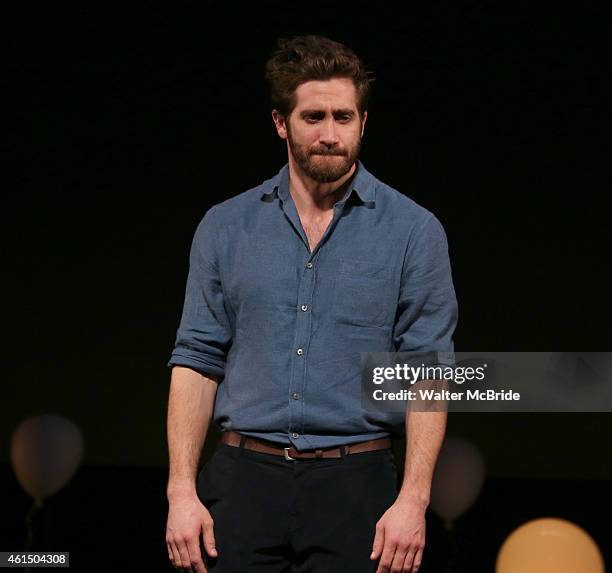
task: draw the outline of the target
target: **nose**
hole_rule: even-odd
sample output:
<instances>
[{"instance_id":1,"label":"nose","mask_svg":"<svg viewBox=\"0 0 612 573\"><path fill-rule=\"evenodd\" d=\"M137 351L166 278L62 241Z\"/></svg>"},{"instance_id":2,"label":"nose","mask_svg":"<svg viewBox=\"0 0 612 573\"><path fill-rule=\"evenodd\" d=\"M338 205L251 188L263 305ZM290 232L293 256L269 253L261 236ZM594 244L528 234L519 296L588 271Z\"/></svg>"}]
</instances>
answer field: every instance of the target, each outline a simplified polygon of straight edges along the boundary
<instances>
[{"instance_id":1,"label":"nose","mask_svg":"<svg viewBox=\"0 0 612 573\"><path fill-rule=\"evenodd\" d=\"M335 128L335 123L333 119L329 119L322 123L321 127L321 131L319 137L320 142L325 145L331 147L338 144L339 140Z\"/></svg>"}]
</instances>

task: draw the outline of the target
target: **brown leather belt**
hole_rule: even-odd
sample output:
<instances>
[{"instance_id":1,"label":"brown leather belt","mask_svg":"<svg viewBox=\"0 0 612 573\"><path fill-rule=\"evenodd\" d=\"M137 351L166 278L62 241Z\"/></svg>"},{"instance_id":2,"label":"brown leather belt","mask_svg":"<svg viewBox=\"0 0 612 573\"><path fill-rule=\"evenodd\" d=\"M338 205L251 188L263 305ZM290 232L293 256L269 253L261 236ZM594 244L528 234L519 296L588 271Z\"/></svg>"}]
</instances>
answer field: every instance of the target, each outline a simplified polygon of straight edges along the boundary
<instances>
[{"instance_id":1,"label":"brown leather belt","mask_svg":"<svg viewBox=\"0 0 612 573\"><path fill-rule=\"evenodd\" d=\"M318 449L311 451L304 451L300 452L293 447L286 447L280 444L244 435L234 431L226 431L221 434L220 443L237 447L243 447L249 450L281 456L288 460L295 460L311 458L340 458L345 455L391 448L391 439L388 437L361 442L332 448Z\"/></svg>"}]
</instances>

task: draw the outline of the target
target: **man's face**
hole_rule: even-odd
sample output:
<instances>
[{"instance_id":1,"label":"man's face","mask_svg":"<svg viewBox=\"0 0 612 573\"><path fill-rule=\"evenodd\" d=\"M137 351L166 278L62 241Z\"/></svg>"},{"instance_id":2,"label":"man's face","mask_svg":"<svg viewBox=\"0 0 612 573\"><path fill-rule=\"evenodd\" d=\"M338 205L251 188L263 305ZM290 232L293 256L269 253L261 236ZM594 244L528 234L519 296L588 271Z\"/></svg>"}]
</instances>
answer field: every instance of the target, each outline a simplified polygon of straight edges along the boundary
<instances>
[{"instance_id":1,"label":"man's face","mask_svg":"<svg viewBox=\"0 0 612 573\"><path fill-rule=\"evenodd\" d=\"M349 172L359 155L361 142L367 114L361 119L358 112L356 98L356 91L352 80L343 78L336 78L324 81L309 81L299 85L295 93L297 102L287 121L279 115L274 117L279 136L288 141L289 153L303 172L315 181L322 183L330 183L338 180Z\"/></svg>"}]
</instances>

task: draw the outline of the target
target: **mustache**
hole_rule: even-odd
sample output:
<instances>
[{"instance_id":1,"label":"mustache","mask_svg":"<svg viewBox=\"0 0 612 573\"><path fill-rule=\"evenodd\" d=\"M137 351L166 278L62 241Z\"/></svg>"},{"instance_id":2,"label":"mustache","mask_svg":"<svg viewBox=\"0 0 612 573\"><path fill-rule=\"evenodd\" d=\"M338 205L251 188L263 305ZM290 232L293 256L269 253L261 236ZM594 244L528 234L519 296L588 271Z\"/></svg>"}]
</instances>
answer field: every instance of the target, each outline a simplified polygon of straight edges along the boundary
<instances>
[{"instance_id":1,"label":"mustache","mask_svg":"<svg viewBox=\"0 0 612 573\"><path fill-rule=\"evenodd\" d=\"M347 155L347 153L343 151L338 150L320 149L315 149L310 151L309 150L309 155L313 155L336 156L343 156Z\"/></svg>"}]
</instances>

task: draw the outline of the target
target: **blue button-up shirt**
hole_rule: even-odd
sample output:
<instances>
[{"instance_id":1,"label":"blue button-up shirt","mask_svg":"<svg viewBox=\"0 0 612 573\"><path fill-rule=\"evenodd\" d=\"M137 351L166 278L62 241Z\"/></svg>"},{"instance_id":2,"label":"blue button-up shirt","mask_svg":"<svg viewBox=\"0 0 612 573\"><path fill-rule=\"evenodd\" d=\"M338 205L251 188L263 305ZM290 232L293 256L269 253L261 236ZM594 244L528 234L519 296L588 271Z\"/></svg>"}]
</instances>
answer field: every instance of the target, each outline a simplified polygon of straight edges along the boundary
<instances>
[{"instance_id":1,"label":"blue button-up shirt","mask_svg":"<svg viewBox=\"0 0 612 573\"><path fill-rule=\"evenodd\" d=\"M288 164L272 178L209 209L198 226L192 242L184 308L169 366L178 365L219 377L213 420L222 431L232 430L303 449L324 448L404 433L404 416L397 412L369 412L361 404L361 353L421 350L452 351L457 309L445 232L434 214L371 175L360 162L343 198L334 205L332 221L312 252L290 192Z\"/></svg>"}]
</instances>

